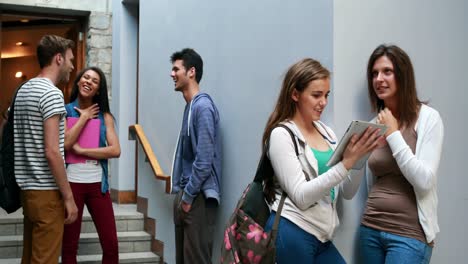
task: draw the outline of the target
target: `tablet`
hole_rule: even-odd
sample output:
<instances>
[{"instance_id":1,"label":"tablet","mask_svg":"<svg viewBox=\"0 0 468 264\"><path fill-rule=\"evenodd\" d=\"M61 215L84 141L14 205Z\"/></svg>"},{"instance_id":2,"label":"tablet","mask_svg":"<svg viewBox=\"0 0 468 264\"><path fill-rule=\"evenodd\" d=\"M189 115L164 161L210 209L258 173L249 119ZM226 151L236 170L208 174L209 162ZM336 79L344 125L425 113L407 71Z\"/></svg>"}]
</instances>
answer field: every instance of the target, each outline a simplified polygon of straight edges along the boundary
<instances>
[{"instance_id":1,"label":"tablet","mask_svg":"<svg viewBox=\"0 0 468 264\"><path fill-rule=\"evenodd\" d=\"M380 135L384 134L387 128L385 125L362 121L357 120L353 120L348 127L348 128L343 136L329 161L326 165L330 167L336 164L342 160L343 153L345 150L349 140L355 134L361 136L362 134L369 126L375 128L379 128L381 129L379 133ZM361 169L365 164L371 153L368 153L355 163L352 169Z\"/></svg>"}]
</instances>

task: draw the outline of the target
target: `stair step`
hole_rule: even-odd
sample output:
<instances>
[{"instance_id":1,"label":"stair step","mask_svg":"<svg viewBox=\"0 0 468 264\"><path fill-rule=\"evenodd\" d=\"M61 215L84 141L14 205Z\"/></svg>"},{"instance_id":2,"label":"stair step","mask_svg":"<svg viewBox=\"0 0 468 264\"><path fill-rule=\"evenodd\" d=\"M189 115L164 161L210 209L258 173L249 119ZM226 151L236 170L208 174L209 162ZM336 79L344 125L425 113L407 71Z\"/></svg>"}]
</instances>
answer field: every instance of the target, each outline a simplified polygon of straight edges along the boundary
<instances>
[{"instance_id":1,"label":"stair step","mask_svg":"<svg viewBox=\"0 0 468 264\"><path fill-rule=\"evenodd\" d=\"M152 252L139 252L135 253L120 253L119 256L119 263L159 263L160 259L157 255ZM98 254L99 255L82 255L78 257L78 261L81 263L91 264L92 263L100 264L101 262L102 255Z\"/></svg>"},{"instance_id":2,"label":"stair step","mask_svg":"<svg viewBox=\"0 0 468 264\"><path fill-rule=\"evenodd\" d=\"M117 232L119 243L119 252L123 253L151 251L151 235L143 231L132 231L130 232ZM14 258L22 256L22 236L16 235L14 236L0 236L0 259L5 258ZM97 233L82 233L80 236L78 255L100 254L102 251Z\"/></svg>"},{"instance_id":3,"label":"stair step","mask_svg":"<svg viewBox=\"0 0 468 264\"><path fill-rule=\"evenodd\" d=\"M137 263L141 264L158 263L160 262L160 257L155 254L151 252L140 252L136 253L119 253L119 263ZM101 264L102 255L98 254L94 255L81 255L77 257L78 263L85 264ZM5 264L17 264L21 263L21 258L11 258L9 259L0 259L0 263Z\"/></svg>"},{"instance_id":4,"label":"stair step","mask_svg":"<svg viewBox=\"0 0 468 264\"><path fill-rule=\"evenodd\" d=\"M114 205L114 210L117 232L135 231L144 230L144 215L136 211L136 205ZM18 211L12 214L7 214L1 211L0 212L0 235L23 235L23 216L22 211L20 208ZM92 233L96 232L93 220L85 207L82 224L81 233Z\"/></svg>"},{"instance_id":5,"label":"stair step","mask_svg":"<svg viewBox=\"0 0 468 264\"><path fill-rule=\"evenodd\" d=\"M136 211L136 204L126 205L113 204L119 243L119 263L137 263L141 264L150 263L160 263L160 257L151 251L152 236L144 231L144 215ZM21 209L14 213L8 214L0 208L0 264L6 264L10 263L14 264L21 263L20 259L22 254L23 214ZM78 263L101 263L102 252L98 236L95 230L94 224L88 211L85 206L79 244L78 257Z\"/></svg>"}]
</instances>

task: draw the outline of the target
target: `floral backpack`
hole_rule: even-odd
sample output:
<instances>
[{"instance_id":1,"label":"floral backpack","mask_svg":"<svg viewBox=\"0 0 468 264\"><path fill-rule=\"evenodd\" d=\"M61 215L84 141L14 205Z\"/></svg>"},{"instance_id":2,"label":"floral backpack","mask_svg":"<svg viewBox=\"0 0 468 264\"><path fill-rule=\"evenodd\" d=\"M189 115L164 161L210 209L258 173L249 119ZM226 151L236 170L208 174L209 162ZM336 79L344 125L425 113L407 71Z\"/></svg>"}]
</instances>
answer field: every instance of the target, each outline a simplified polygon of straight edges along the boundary
<instances>
[{"instance_id":1,"label":"floral backpack","mask_svg":"<svg viewBox=\"0 0 468 264\"><path fill-rule=\"evenodd\" d=\"M276 252L275 245L280 217L284 202L287 195L283 190L281 198L271 231L265 232L264 228L270 215L270 209L265 196L263 182L273 179L274 173L270 160L267 155L268 145L266 144L259 162L254 180L247 187L244 191L237 205L226 226L223 242L221 248L221 264L227 264L250 263L269 263L267 264L275 263ZM284 125L279 125L287 130L290 134L295 147L296 156L298 154L298 149L295 137L290 129Z\"/></svg>"}]
</instances>

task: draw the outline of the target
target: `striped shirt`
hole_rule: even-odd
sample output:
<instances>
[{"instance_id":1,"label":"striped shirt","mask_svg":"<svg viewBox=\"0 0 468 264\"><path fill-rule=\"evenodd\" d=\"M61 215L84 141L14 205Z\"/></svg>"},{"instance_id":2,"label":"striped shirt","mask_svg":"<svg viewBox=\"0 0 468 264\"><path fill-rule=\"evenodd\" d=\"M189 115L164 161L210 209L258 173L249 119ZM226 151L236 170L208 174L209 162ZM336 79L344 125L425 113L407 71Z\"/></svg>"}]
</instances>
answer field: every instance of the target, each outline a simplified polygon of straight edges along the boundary
<instances>
[{"instance_id":1,"label":"striped shirt","mask_svg":"<svg viewBox=\"0 0 468 264\"><path fill-rule=\"evenodd\" d=\"M18 184L22 190L45 190L58 189L54 178L51 172L45 155L44 136L44 121L55 115L60 115L59 132L59 147L63 160L64 152L64 121L66 114L64 103L63 93L47 78L33 78L24 84L20 89L17 95L14 108L14 124L15 176Z\"/></svg>"}]
</instances>

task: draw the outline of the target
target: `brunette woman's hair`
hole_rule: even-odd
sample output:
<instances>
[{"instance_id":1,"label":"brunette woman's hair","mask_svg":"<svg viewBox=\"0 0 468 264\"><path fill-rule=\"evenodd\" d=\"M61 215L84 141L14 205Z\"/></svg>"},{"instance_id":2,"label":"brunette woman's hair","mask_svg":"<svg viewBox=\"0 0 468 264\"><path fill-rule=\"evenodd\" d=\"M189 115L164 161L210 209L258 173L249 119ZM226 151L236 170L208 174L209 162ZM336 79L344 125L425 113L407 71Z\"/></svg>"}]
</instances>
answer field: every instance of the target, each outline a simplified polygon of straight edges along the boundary
<instances>
[{"instance_id":1,"label":"brunette woman's hair","mask_svg":"<svg viewBox=\"0 0 468 264\"><path fill-rule=\"evenodd\" d=\"M371 105L373 111L377 113L385 107L384 101L378 98L374 90L373 83L373 76L374 78L373 68L376 61L383 56L385 56L392 62L395 80L397 88L398 111L397 115L399 116L400 126L407 126L413 123L417 119L418 111L422 103L418 98L417 94L414 70L410 59L406 52L397 46L395 45L387 45L383 44L376 48L371 55L368 62L367 71L368 93Z\"/></svg>"}]
</instances>

